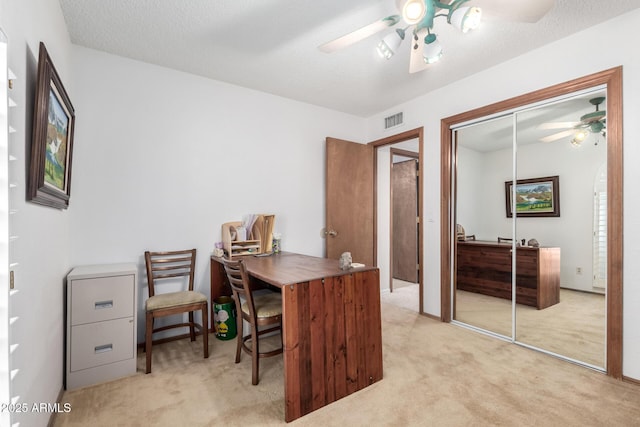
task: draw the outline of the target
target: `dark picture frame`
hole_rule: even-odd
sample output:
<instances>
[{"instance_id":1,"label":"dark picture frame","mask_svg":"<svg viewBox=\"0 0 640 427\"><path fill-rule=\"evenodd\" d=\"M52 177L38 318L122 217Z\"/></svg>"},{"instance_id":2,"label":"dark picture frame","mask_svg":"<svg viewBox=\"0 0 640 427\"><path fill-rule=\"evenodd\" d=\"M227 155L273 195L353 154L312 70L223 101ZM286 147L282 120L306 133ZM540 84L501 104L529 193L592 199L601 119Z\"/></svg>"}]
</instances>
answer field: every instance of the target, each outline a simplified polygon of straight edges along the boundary
<instances>
[{"instance_id":1,"label":"dark picture frame","mask_svg":"<svg viewBox=\"0 0 640 427\"><path fill-rule=\"evenodd\" d=\"M29 183L27 191L27 200L35 203L60 209L65 209L69 206L75 113L74 109L44 44L40 42L35 98L31 152L29 171Z\"/></svg>"},{"instance_id":2,"label":"dark picture frame","mask_svg":"<svg viewBox=\"0 0 640 427\"><path fill-rule=\"evenodd\" d=\"M517 217L560 217L559 175L546 177L516 180L516 213ZM513 217L513 181L506 181L505 186L506 214L509 218Z\"/></svg>"}]
</instances>

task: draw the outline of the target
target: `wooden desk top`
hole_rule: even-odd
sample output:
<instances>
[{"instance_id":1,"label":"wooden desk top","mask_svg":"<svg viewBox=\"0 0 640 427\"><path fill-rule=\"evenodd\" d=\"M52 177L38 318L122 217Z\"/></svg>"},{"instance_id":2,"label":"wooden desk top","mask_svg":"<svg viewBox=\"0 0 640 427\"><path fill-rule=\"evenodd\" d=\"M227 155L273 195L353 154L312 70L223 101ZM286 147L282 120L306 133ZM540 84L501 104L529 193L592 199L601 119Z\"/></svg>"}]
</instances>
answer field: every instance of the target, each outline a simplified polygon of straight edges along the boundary
<instances>
[{"instance_id":1,"label":"wooden desk top","mask_svg":"<svg viewBox=\"0 0 640 427\"><path fill-rule=\"evenodd\" d=\"M349 274L355 271L365 271L374 270L377 268L368 266L344 270L340 269L338 260L317 257L287 252L282 252L273 255L260 257L252 256L243 256L242 258L249 274L272 285L280 288L286 285L310 281L327 277L334 277ZM221 262L220 258L212 257L212 259Z\"/></svg>"},{"instance_id":2,"label":"wooden desk top","mask_svg":"<svg viewBox=\"0 0 640 427\"><path fill-rule=\"evenodd\" d=\"M468 240L466 241L457 241L457 245L465 246L477 246L498 247L502 247L510 249L512 248L512 243L510 242L483 241L481 240ZM516 247L517 250L531 250L548 249L548 247L540 247L526 246L522 246L518 243Z\"/></svg>"}]
</instances>

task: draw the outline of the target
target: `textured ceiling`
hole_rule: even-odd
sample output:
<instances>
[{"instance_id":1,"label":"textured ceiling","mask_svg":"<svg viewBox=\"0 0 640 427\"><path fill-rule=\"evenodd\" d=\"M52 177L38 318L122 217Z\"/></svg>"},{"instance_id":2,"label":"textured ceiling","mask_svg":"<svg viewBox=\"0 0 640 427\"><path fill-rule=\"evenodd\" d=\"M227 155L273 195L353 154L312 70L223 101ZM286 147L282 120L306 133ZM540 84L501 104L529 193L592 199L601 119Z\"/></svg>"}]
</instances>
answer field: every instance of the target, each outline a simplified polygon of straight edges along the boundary
<instances>
[{"instance_id":1,"label":"textured ceiling","mask_svg":"<svg viewBox=\"0 0 640 427\"><path fill-rule=\"evenodd\" d=\"M394 0L135 0L60 0L72 42L79 45L293 99L360 116L367 117L459 79L640 6L638 0L619 0L607 2L604 8L602 0L557 0L553 9L536 24L519 23L485 19L480 29L463 35L439 17L434 28L444 46L444 58L421 73L409 74L409 44L406 40L400 52L388 61L378 58L374 46L387 32L380 33L340 51L329 54L319 51L317 46L386 16L397 13ZM482 6L482 0L470 0L468 4Z\"/></svg>"}]
</instances>

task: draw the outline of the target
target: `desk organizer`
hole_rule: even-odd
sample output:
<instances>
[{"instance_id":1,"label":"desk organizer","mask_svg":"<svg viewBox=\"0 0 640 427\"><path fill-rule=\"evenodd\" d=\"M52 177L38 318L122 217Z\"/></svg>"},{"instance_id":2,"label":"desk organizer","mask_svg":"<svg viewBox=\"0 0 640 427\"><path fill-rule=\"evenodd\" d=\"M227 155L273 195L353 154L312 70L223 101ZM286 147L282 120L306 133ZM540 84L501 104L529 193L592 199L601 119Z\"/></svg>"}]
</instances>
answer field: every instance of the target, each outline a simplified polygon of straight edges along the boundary
<instances>
[{"instance_id":1,"label":"desk organizer","mask_svg":"<svg viewBox=\"0 0 640 427\"><path fill-rule=\"evenodd\" d=\"M273 227L275 220L275 215L259 215L256 220L251 230L247 230L247 240L238 240L239 233L236 230L243 225L241 221L228 222L223 224L221 232L222 242L226 255L230 260L234 257L245 255L253 255L263 253L270 252L273 240Z\"/></svg>"}]
</instances>

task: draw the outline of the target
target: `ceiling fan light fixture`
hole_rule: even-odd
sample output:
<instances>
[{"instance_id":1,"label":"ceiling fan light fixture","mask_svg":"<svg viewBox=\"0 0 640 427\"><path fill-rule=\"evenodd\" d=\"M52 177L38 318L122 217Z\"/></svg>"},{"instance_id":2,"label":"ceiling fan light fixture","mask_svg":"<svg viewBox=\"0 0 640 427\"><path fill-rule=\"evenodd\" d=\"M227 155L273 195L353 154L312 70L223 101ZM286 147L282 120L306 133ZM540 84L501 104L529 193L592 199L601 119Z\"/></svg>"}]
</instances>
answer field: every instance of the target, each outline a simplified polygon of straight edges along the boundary
<instances>
[{"instance_id":1,"label":"ceiling fan light fixture","mask_svg":"<svg viewBox=\"0 0 640 427\"><path fill-rule=\"evenodd\" d=\"M421 21L424 17L426 13L426 6L424 0L398 0L397 3L398 7L401 12L403 19L408 25L412 25L416 24Z\"/></svg>"},{"instance_id":2,"label":"ceiling fan light fixture","mask_svg":"<svg viewBox=\"0 0 640 427\"><path fill-rule=\"evenodd\" d=\"M377 51L380 56L385 59L390 59L395 53L404 39L405 37L405 31L402 29L397 29L391 33L386 36L378 43L377 47Z\"/></svg>"},{"instance_id":3,"label":"ceiling fan light fixture","mask_svg":"<svg viewBox=\"0 0 640 427\"><path fill-rule=\"evenodd\" d=\"M585 140L588 135L589 132L584 130L579 130L579 131L575 133L574 137L571 142L572 145L576 146L580 146L583 141Z\"/></svg>"},{"instance_id":4,"label":"ceiling fan light fixture","mask_svg":"<svg viewBox=\"0 0 640 427\"><path fill-rule=\"evenodd\" d=\"M440 60L443 54L442 46L436 35L431 33L426 36L424 40L425 44L423 52L423 56L425 63L430 64L434 63Z\"/></svg>"},{"instance_id":5,"label":"ceiling fan light fixture","mask_svg":"<svg viewBox=\"0 0 640 427\"><path fill-rule=\"evenodd\" d=\"M476 7L459 7L451 12L449 19L449 22L456 28L465 33L471 30L477 29L480 25L482 13L480 8Z\"/></svg>"},{"instance_id":6,"label":"ceiling fan light fixture","mask_svg":"<svg viewBox=\"0 0 640 427\"><path fill-rule=\"evenodd\" d=\"M605 127L605 125L600 121L596 121L598 122L593 122L589 127L590 131L595 134L602 132Z\"/></svg>"}]
</instances>

